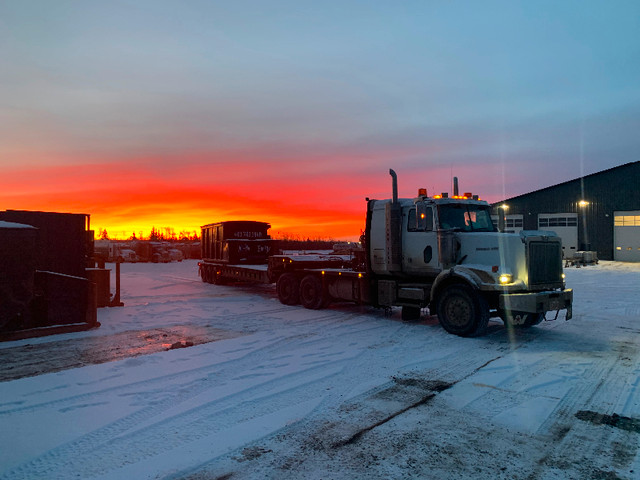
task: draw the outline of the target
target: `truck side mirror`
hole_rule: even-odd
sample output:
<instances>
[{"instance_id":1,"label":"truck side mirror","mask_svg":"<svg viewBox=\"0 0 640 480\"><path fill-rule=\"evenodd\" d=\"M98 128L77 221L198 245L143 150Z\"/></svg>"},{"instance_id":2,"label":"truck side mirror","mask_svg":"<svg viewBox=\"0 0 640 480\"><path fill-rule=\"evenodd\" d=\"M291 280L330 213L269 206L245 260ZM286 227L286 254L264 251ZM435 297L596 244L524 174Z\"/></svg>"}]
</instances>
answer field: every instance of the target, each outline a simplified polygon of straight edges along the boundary
<instances>
[{"instance_id":1,"label":"truck side mirror","mask_svg":"<svg viewBox=\"0 0 640 480\"><path fill-rule=\"evenodd\" d=\"M423 202L420 202L416 204L416 229L419 231L431 231L433 228L433 212L432 208L428 206Z\"/></svg>"}]
</instances>

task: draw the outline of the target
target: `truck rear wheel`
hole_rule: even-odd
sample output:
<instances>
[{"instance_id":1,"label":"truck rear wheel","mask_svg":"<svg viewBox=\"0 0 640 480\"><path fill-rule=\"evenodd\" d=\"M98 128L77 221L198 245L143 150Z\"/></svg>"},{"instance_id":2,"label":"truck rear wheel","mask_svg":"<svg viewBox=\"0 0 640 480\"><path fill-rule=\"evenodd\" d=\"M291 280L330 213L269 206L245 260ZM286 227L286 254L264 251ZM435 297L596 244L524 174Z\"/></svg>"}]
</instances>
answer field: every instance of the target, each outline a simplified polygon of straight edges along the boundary
<instances>
[{"instance_id":1,"label":"truck rear wheel","mask_svg":"<svg viewBox=\"0 0 640 480\"><path fill-rule=\"evenodd\" d=\"M489 318L489 309L486 300L468 287L461 285L454 285L445 289L439 297L437 310L440 323L445 330L450 333L465 337L481 335L486 328Z\"/></svg>"},{"instance_id":2,"label":"truck rear wheel","mask_svg":"<svg viewBox=\"0 0 640 480\"><path fill-rule=\"evenodd\" d=\"M276 288L278 297L282 304L289 305L295 305L299 303L300 299L300 285L296 276L292 273L284 273L277 280Z\"/></svg>"},{"instance_id":3,"label":"truck rear wheel","mask_svg":"<svg viewBox=\"0 0 640 480\"><path fill-rule=\"evenodd\" d=\"M308 275L303 278L300 284L300 301L305 308L312 309L320 309L326 307L329 302L328 296L323 287L321 279L313 275Z\"/></svg>"}]
</instances>

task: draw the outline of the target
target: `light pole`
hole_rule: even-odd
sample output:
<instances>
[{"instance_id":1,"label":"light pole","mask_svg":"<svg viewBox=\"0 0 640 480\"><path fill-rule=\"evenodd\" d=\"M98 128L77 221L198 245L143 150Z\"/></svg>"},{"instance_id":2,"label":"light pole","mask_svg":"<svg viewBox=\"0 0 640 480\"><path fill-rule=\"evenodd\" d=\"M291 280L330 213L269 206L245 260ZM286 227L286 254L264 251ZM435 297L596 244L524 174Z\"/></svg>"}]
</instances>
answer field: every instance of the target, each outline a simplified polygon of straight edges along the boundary
<instances>
[{"instance_id":1,"label":"light pole","mask_svg":"<svg viewBox=\"0 0 640 480\"><path fill-rule=\"evenodd\" d=\"M505 204L503 204L498 207L498 231L500 232L504 232L506 228L506 213L509 207Z\"/></svg>"},{"instance_id":2,"label":"light pole","mask_svg":"<svg viewBox=\"0 0 640 480\"><path fill-rule=\"evenodd\" d=\"M587 227L586 214L586 210L589 203L583 199L578 202L578 206L579 206L582 212L583 236L583 244L581 250L586 251L592 250L589 243Z\"/></svg>"}]
</instances>

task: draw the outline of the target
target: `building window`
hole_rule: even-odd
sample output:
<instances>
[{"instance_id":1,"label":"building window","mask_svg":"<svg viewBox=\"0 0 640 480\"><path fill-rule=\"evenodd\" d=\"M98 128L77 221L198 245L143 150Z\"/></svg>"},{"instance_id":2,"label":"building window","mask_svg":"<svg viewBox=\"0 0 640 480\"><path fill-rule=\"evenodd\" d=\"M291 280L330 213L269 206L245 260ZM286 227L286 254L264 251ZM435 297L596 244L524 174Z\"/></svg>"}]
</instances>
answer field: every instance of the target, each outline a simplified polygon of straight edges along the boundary
<instances>
[{"instance_id":1,"label":"building window","mask_svg":"<svg viewBox=\"0 0 640 480\"><path fill-rule=\"evenodd\" d=\"M554 217L550 218L539 218L539 227L556 227L577 226L577 217Z\"/></svg>"},{"instance_id":2,"label":"building window","mask_svg":"<svg viewBox=\"0 0 640 480\"><path fill-rule=\"evenodd\" d=\"M519 218L507 218L506 221L506 227L515 228L522 228L523 226L523 220Z\"/></svg>"},{"instance_id":3,"label":"building window","mask_svg":"<svg viewBox=\"0 0 640 480\"><path fill-rule=\"evenodd\" d=\"M640 215L616 215L614 218L614 226L640 226Z\"/></svg>"}]
</instances>

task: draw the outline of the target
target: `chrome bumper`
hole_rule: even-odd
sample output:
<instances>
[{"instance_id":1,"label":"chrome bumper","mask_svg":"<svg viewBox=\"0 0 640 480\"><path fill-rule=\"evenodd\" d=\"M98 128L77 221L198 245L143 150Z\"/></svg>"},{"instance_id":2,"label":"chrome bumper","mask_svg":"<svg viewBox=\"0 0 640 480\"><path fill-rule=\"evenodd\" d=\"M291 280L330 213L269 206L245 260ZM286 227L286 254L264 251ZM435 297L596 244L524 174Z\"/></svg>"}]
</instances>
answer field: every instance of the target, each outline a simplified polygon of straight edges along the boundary
<instances>
[{"instance_id":1,"label":"chrome bumper","mask_svg":"<svg viewBox=\"0 0 640 480\"><path fill-rule=\"evenodd\" d=\"M563 309L567 310L566 317L567 320L572 318L572 311L573 289L566 289L561 291L548 291L528 293L508 294L501 294L499 297L499 308L504 311L534 313L545 313L549 311L558 311Z\"/></svg>"}]
</instances>

